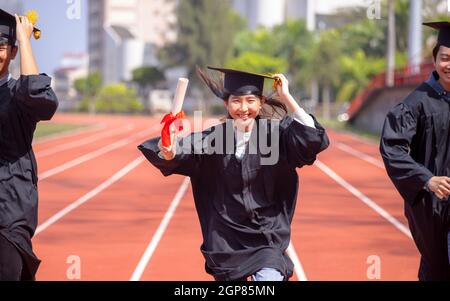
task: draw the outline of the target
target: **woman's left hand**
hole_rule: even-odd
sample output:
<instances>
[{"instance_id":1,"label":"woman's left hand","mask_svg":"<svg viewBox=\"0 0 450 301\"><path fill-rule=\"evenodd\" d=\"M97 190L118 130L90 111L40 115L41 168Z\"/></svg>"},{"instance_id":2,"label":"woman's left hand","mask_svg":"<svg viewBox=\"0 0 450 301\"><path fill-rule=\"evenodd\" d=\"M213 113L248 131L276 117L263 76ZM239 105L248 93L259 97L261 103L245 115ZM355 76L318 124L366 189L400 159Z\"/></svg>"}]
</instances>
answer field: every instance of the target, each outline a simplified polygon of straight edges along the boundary
<instances>
[{"instance_id":1,"label":"woman's left hand","mask_svg":"<svg viewBox=\"0 0 450 301\"><path fill-rule=\"evenodd\" d=\"M286 99L290 96L289 87L289 83L286 77L282 74L276 74L272 76L274 77L272 78L279 80L279 84L277 84L276 89L277 87L277 92L279 96L282 100Z\"/></svg>"}]
</instances>

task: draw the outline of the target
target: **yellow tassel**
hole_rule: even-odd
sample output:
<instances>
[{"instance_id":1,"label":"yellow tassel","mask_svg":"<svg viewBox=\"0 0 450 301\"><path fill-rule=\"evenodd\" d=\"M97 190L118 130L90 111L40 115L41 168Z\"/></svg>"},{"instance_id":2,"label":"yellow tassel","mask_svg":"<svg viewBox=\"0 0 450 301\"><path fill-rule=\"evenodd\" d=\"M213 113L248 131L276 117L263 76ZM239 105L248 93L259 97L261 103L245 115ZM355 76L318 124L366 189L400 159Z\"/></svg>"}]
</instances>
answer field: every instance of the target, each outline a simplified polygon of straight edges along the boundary
<instances>
[{"instance_id":1,"label":"yellow tassel","mask_svg":"<svg viewBox=\"0 0 450 301\"><path fill-rule=\"evenodd\" d=\"M33 25L33 26L36 25L37 21L38 21L39 17L38 13L34 10L31 10L26 13L26 16Z\"/></svg>"},{"instance_id":2,"label":"yellow tassel","mask_svg":"<svg viewBox=\"0 0 450 301\"><path fill-rule=\"evenodd\" d=\"M31 10L26 13L26 16L32 24L34 26L35 26L39 18L39 17L38 13L34 10ZM33 33L34 38L37 40L41 37L41 31L39 30L34 30Z\"/></svg>"}]
</instances>

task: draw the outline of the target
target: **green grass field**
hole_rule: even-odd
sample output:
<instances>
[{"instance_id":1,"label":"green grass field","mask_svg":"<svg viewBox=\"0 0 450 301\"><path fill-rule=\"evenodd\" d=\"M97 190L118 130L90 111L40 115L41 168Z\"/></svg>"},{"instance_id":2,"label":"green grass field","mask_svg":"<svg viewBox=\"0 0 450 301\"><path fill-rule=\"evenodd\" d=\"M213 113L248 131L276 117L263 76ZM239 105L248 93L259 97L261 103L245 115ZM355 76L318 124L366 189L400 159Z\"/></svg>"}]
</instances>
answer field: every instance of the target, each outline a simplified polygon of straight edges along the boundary
<instances>
[{"instance_id":1,"label":"green grass field","mask_svg":"<svg viewBox=\"0 0 450 301\"><path fill-rule=\"evenodd\" d=\"M77 124L52 123L39 123L35 132L34 137L36 139L44 138L45 137L56 134L73 131L74 130L86 128L90 127L89 125Z\"/></svg>"}]
</instances>

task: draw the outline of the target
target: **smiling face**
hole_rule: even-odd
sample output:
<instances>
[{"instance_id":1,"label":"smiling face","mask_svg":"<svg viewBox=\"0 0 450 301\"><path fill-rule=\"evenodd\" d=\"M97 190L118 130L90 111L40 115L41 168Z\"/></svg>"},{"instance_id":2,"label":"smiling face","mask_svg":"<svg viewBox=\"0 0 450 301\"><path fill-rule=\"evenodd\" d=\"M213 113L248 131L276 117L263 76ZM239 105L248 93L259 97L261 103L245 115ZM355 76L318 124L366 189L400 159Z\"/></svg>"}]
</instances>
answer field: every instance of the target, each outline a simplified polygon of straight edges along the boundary
<instances>
[{"instance_id":1,"label":"smiling face","mask_svg":"<svg viewBox=\"0 0 450 301\"><path fill-rule=\"evenodd\" d=\"M443 87L446 91L450 91L450 48L441 45L437 54L434 62L435 68L439 76L439 82Z\"/></svg>"},{"instance_id":2,"label":"smiling face","mask_svg":"<svg viewBox=\"0 0 450 301\"><path fill-rule=\"evenodd\" d=\"M13 47L10 45L5 44L7 43L1 43L0 46L0 77L4 76L8 71L9 66L11 61L15 58L17 51L17 47Z\"/></svg>"},{"instance_id":3,"label":"smiling face","mask_svg":"<svg viewBox=\"0 0 450 301\"><path fill-rule=\"evenodd\" d=\"M230 116L239 124L245 127L245 130L249 130L249 126L253 123L254 119L258 116L261 109L263 103L260 96L252 95L245 95L239 96L231 95L226 102L225 100L225 105L227 109Z\"/></svg>"}]
</instances>

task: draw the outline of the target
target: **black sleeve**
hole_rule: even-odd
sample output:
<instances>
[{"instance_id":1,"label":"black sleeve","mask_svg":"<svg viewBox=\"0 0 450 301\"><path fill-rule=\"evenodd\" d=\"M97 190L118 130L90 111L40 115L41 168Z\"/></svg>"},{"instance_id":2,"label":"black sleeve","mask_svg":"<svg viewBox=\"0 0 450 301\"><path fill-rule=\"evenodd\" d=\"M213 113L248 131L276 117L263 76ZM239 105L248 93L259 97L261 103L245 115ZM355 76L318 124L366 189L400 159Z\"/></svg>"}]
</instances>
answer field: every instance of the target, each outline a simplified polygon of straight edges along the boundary
<instances>
[{"instance_id":1,"label":"black sleeve","mask_svg":"<svg viewBox=\"0 0 450 301\"><path fill-rule=\"evenodd\" d=\"M312 165L316 159L317 154L326 149L329 145L329 140L325 130L311 114L314 120L315 128L304 125L288 116L283 119L280 124L281 130L280 145L283 153L290 165L297 167L301 167L304 165Z\"/></svg>"},{"instance_id":2,"label":"black sleeve","mask_svg":"<svg viewBox=\"0 0 450 301\"><path fill-rule=\"evenodd\" d=\"M188 138L181 139L177 139L176 154L172 160L166 160L158 156L159 151L158 144L160 137L153 138L139 145L138 148L150 163L160 170L164 176L168 176L172 174L178 174L186 176L195 176L199 169L201 157L199 154L194 154L190 138L192 137L192 133Z\"/></svg>"},{"instance_id":3,"label":"black sleeve","mask_svg":"<svg viewBox=\"0 0 450 301\"><path fill-rule=\"evenodd\" d=\"M33 117L38 121L45 120L49 120L53 117L58 105L57 97L51 87L51 78L45 74L40 74L38 75L26 75L28 76L21 75L16 84L14 96L18 103L18 106L29 115Z\"/></svg>"},{"instance_id":4,"label":"black sleeve","mask_svg":"<svg viewBox=\"0 0 450 301\"><path fill-rule=\"evenodd\" d=\"M427 168L414 160L410 155L410 144L416 133L417 125L417 119L412 111L407 105L400 103L389 112L385 120L380 143L380 151L388 174L401 195L404 199L412 204L416 198L418 194L424 187L427 182L433 175Z\"/></svg>"}]
</instances>

